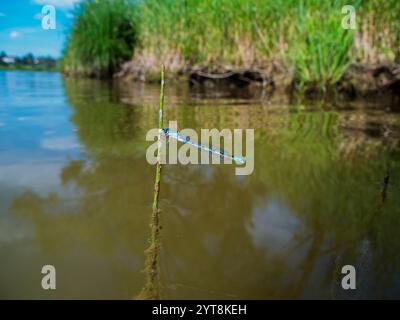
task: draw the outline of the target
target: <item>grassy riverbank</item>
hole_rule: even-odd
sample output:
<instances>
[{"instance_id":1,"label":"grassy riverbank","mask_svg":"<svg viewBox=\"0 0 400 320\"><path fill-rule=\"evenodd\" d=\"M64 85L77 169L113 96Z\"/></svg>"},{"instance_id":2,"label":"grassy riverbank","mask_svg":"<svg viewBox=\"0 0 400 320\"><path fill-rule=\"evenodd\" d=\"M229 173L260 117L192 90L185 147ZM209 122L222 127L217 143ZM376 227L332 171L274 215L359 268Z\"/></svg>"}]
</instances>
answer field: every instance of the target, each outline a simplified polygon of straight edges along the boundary
<instances>
[{"instance_id":1,"label":"grassy riverbank","mask_svg":"<svg viewBox=\"0 0 400 320\"><path fill-rule=\"evenodd\" d=\"M78 9L77 18L65 52L63 67L66 72L93 75L109 75L116 71L122 62L130 59L145 72L158 72L160 64L164 62L169 73L185 70L189 66L199 66L214 70L225 68L254 68L268 71L278 65L291 72L291 77L302 85L327 87L337 83L350 64L354 62L370 64L375 63L400 61L400 22L397 17L400 12L400 2L396 0L381 2L366 0L345 1L337 0L328 1L310 0L166 0L145 0L141 2L124 0L110 1L93 1L85 1ZM342 8L344 4L352 4L356 10L356 30L342 28L343 13Z\"/></svg>"}]
</instances>

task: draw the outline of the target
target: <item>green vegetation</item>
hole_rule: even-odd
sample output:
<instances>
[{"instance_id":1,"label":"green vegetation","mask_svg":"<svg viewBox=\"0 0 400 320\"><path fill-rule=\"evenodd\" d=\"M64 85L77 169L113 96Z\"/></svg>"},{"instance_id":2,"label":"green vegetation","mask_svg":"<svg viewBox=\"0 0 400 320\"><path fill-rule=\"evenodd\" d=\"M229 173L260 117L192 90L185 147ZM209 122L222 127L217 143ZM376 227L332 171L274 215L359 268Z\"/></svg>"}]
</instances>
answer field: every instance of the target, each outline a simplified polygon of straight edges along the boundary
<instances>
[{"instance_id":1,"label":"green vegetation","mask_svg":"<svg viewBox=\"0 0 400 320\"><path fill-rule=\"evenodd\" d=\"M294 76L300 84L316 86L324 88L338 82L351 62L373 63L385 61L393 62L400 59L400 23L397 17L400 12L400 2L396 0L381 2L369 0L356 0L352 1L336 0L328 1L308 0L144 0L139 2L118 0L110 7L110 0L102 1L88 0L82 5L66 51L65 70L88 70L96 69L107 70L109 74L117 69L120 63L134 56L134 61L157 73L157 68L165 61L168 71L181 71L188 65L198 65L216 69L220 67L253 68L268 69L276 62L290 70L294 69ZM357 30L344 30L341 25L344 16L341 10L344 4L352 4L356 9ZM130 36L124 37L111 30L119 30L121 25L128 26L123 29ZM115 19L105 19L110 13Z\"/></svg>"},{"instance_id":2,"label":"green vegetation","mask_svg":"<svg viewBox=\"0 0 400 320\"><path fill-rule=\"evenodd\" d=\"M121 63L131 57L136 43L135 9L131 1L125 0L94 0L83 2L77 9L77 18L64 54L63 67L64 71L71 73L80 73L102 77L105 76L111 76L118 68Z\"/></svg>"},{"instance_id":3,"label":"green vegetation","mask_svg":"<svg viewBox=\"0 0 400 320\"><path fill-rule=\"evenodd\" d=\"M336 10L328 7L324 10L311 12L310 10L306 12L301 6L299 10L299 20L296 24L298 36L298 39L292 43L289 57L296 69L296 77L301 85L307 84L324 89L326 85L331 85L337 83L350 63L350 58L349 53L354 39L352 30L343 29L340 22L341 18L339 6ZM324 14L330 10L337 14Z\"/></svg>"},{"instance_id":4,"label":"green vegetation","mask_svg":"<svg viewBox=\"0 0 400 320\"><path fill-rule=\"evenodd\" d=\"M51 57L36 57L30 53L25 55L21 57L9 57L3 50L0 54L0 70L24 70L47 71L56 71L58 68L58 64L57 60Z\"/></svg>"}]
</instances>

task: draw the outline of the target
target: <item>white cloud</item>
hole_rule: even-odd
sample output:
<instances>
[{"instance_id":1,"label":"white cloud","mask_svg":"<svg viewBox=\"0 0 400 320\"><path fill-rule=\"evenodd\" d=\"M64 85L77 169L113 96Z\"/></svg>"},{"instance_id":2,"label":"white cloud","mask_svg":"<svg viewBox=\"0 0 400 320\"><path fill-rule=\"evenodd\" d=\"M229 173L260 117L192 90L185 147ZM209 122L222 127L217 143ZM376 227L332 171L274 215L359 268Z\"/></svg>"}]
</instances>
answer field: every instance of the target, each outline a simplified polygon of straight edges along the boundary
<instances>
[{"instance_id":1,"label":"white cloud","mask_svg":"<svg viewBox=\"0 0 400 320\"><path fill-rule=\"evenodd\" d=\"M73 8L75 4L80 2L80 0L35 0L33 1L37 4L44 5L52 5L56 7L64 9L68 9Z\"/></svg>"},{"instance_id":2,"label":"white cloud","mask_svg":"<svg viewBox=\"0 0 400 320\"><path fill-rule=\"evenodd\" d=\"M39 27L27 27L25 28L7 29L4 30L5 33L8 33L10 38L13 39L20 38L25 35L35 33L41 30L41 28Z\"/></svg>"},{"instance_id":3,"label":"white cloud","mask_svg":"<svg viewBox=\"0 0 400 320\"><path fill-rule=\"evenodd\" d=\"M21 37L21 33L17 31L13 30L14 31L11 31L9 35L11 39L12 38L13 39Z\"/></svg>"},{"instance_id":4,"label":"white cloud","mask_svg":"<svg viewBox=\"0 0 400 320\"><path fill-rule=\"evenodd\" d=\"M78 142L72 137L56 137L52 138L47 138L43 139L41 143L41 147L45 149L56 150L65 150L79 148L80 146Z\"/></svg>"}]
</instances>

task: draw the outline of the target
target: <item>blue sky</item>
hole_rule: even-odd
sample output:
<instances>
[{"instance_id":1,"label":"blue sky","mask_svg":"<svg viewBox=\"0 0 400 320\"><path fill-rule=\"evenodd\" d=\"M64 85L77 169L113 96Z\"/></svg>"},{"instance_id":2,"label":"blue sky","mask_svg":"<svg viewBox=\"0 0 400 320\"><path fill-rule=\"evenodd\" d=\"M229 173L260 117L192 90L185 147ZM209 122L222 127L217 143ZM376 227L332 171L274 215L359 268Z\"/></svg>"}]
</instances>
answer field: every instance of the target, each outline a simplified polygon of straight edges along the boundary
<instances>
[{"instance_id":1,"label":"blue sky","mask_svg":"<svg viewBox=\"0 0 400 320\"><path fill-rule=\"evenodd\" d=\"M0 52L4 51L10 56L21 55L32 53L36 56L40 56L49 55L55 57L60 57L69 31L74 19L73 13L74 5L81 0L0 0ZM41 13L43 5L54 5L56 9L56 30L42 30Z\"/></svg>"}]
</instances>

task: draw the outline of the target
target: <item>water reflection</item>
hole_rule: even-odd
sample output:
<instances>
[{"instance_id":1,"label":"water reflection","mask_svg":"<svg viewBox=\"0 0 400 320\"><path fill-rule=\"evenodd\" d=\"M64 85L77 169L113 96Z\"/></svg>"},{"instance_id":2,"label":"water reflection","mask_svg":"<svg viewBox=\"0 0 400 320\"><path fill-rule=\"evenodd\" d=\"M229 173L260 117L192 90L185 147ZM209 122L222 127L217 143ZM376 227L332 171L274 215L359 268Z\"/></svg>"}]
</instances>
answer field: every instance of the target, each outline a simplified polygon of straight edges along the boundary
<instances>
[{"instance_id":1,"label":"water reflection","mask_svg":"<svg viewBox=\"0 0 400 320\"><path fill-rule=\"evenodd\" d=\"M255 128L255 171L251 176L236 177L232 166L164 165L161 189L162 218L160 273L162 298L309 298L400 297L399 270L400 241L395 237L400 229L399 176L399 115L355 104L345 106L262 103L233 97L213 99L181 86L170 86L168 90L166 120L178 120L179 128ZM3 73L0 83L4 88L0 150L0 194L1 200L0 231L0 252L5 259L0 271L0 296L27 298L132 298L140 292L145 282L144 268L145 250L148 245L154 170L145 160L145 133L157 123L158 87L60 78L57 74ZM340 289L340 271L343 264L353 264L360 270L357 294ZM40 289L40 267L45 264L54 264L57 269L57 291L47 293ZM391 174L384 201L382 201L382 184L388 167Z\"/></svg>"},{"instance_id":2,"label":"water reflection","mask_svg":"<svg viewBox=\"0 0 400 320\"><path fill-rule=\"evenodd\" d=\"M263 248L267 254L273 256L278 254L289 247L299 235L302 231L300 230L302 226L300 221L293 212L277 199L270 198L266 206L259 208L255 208L250 221L246 226L246 228L252 238L254 245L259 248Z\"/></svg>"}]
</instances>

